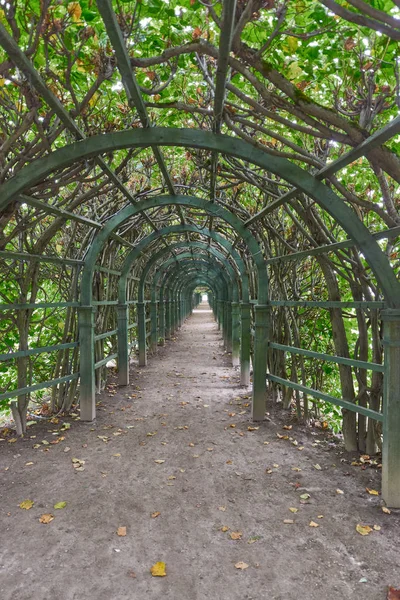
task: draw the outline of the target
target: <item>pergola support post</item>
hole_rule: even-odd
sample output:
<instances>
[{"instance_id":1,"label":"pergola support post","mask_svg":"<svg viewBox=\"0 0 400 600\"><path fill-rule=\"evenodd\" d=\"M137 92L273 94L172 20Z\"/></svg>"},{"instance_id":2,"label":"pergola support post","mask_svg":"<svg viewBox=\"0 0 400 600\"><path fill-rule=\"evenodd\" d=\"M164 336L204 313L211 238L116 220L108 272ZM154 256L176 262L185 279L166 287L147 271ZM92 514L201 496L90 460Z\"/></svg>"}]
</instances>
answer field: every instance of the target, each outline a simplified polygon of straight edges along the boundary
<instances>
[{"instance_id":1,"label":"pergola support post","mask_svg":"<svg viewBox=\"0 0 400 600\"><path fill-rule=\"evenodd\" d=\"M151 330L150 341L150 349L153 354L157 351L158 325L158 303L152 301L150 305Z\"/></svg>"},{"instance_id":2,"label":"pergola support post","mask_svg":"<svg viewBox=\"0 0 400 600\"><path fill-rule=\"evenodd\" d=\"M139 366L147 366L147 359L146 336L146 304L143 302L137 302L138 328L138 335L139 357Z\"/></svg>"},{"instance_id":3,"label":"pergola support post","mask_svg":"<svg viewBox=\"0 0 400 600\"><path fill-rule=\"evenodd\" d=\"M239 302L232 302L231 306L232 314L232 366L238 366L240 363L240 317Z\"/></svg>"},{"instance_id":4,"label":"pergola support post","mask_svg":"<svg viewBox=\"0 0 400 600\"><path fill-rule=\"evenodd\" d=\"M232 350L232 307L231 302L227 301L225 304L226 308L226 337L225 335L226 343L226 352L231 354Z\"/></svg>"},{"instance_id":5,"label":"pergola support post","mask_svg":"<svg viewBox=\"0 0 400 600\"><path fill-rule=\"evenodd\" d=\"M123 304L119 304L117 309L118 337L118 379L120 387L129 385L129 359L128 336L128 327L129 311L127 303Z\"/></svg>"},{"instance_id":6,"label":"pergola support post","mask_svg":"<svg viewBox=\"0 0 400 600\"><path fill-rule=\"evenodd\" d=\"M240 380L241 385L248 387L250 384L250 360L251 338L251 332L250 328L251 322L251 304L242 302L241 305L241 331L240 360L241 371Z\"/></svg>"},{"instance_id":7,"label":"pergola support post","mask_svg":"<svg viewBox=\"0 0 400 600\"><path fill-rule=\"evenodd\" d=\"M254 342L253 387L252 410L252 421L263 421L266 408L266 380L267 358L268 341L269 319L269 305L255 305L255 335Z\"/></svg>"},{"instance_id":8,"label":"pergola support post","mask_svg":"<svg viewBox=\"0 0 400 600\"><path fill-rule=\"evenodd\" d=\"M161 300L160 299L159 306L159 335L160 343L159 341L160 346L164 346L165 342L166 332L165 328L166 328L165 320L166 312L166 305L165 301Z\"/></svg>"},{"instance_id":9,"label":"pergola support post","mask_svg":"<svg viewBox=\"0 0 400 600\"><path fill-rule=\"evenodd\" d=\"M80 306L78 310L79 342L80 340L80 419L84 421L92 421L96 418L95 397L95 373L94 369L95 361L94 336L95 318L95 307L90 306Z\"/></svg>"},{"instance_id":10,"label":"pergola support post","mask_svg":"<svg viewBox=\"0 0 400 600\"><path fill-rule=\"evenodd\" d=\"M400 309L386 309L382 314L384 329L384 361L385 365L384 382L383 413L384 413L383 428L382 469L382 497L388 506L395 508L400 508Z\"/></svg>"}]
</instances>

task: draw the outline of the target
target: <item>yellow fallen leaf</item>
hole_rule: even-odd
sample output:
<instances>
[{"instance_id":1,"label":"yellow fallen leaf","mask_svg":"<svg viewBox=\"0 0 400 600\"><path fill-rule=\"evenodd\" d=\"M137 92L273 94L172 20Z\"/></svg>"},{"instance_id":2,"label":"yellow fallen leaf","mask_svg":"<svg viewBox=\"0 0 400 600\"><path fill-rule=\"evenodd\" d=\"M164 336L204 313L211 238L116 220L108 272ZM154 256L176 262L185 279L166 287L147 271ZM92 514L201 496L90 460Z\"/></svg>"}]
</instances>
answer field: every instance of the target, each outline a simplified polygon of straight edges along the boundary
<instances>
[{"instance_id":1,"label":"yellow fallen leaf","mask_svg":"<svg viewBox=\"0 0 400 600\"><path fill-rule=\"evenodd\" d=\"M259 427L256 427L248 426L248 431L255 431L259 429Z\"/></svg>"},{"instance_id":2,"label":"yellow fallen leaf","mask_svg":"<svg viewBox=\"0 0 400 600\"><path fill-rule=\"evenodd\" d=\"M270 442L268 441L264 441L263 444L265 445L269 445Z\"/></svg>"},{"instance_id":3,"label":"yellow fallen leaf","mask_svg":"<svg viewBox=\"0 0 400 600\"><path fill-rule=\"evenodd\" d=\"M314 467L316 470L322 470L321 466L319 464L315 464Z\"/></svg>"},{"instance_id":4,"label":"yellow fallen leaf","mask_svg":"<svg viewBox=\"0 0 400 600\"><path fill-rule=\"evenodd\" d=\"M279 439L288 440L289 438L289 436L287 435L281 435L278 433L276 433L276 435Z\"/></svg>"},{"instance_id":5,"label":"yellow fallen leaf","mask_svg":"<svg viewBox=\"0 0 400 600\"><path fill-rule=\"evenodd\" d=\"M338 488L337 490L336 488L336 493L340 495L344 494L344 491Z\"/></svg>"},{"instance_id":6,"label":"yellow fallen leaf","mask_svg":"<svg viewBox=\"0 0 400 600\"><path fill-rule=\"evenodd\" d=\"M113 457L119 457L122 455L119 453L115 453L117 454L113 454Z\"/></svg>"},{"instance_id":7,"label":"yellow fallen leaf","mask_svg":"<svg viewBox=\"0 0 400 600\"><path fill-rule=\"evenodd\" d=\"M229 527L227 526L223 526L219 529L223 532L227 532L229 529Z\"/></svg>"},{"instance_id":8,"label":"yellow fallen leaf","mask_svg":"<svg viewBox=\"0 0 400 600\"><path fill-rule=\"evenodd\" d=\"M242 537L242 532L232 532L230 535L231 539L236 540L240 540Z\"/></svg>"},{"instance_id":9,"label":"yellow fallen leaf","mask_svg":"<svg viewBox=\"0 0 400 600\"><path fill-rule=\"evenodd\" d=\"M39 519L40 522L46 524L50 523L53 519L54 521L54 516L50 514L43 514Z\"/></svg>"},{"instance_id":10,"label":"yellow fallen leaf","mask_svg":"<svg viewBox=\"0 0 400 600\"><path fill-rule=\"evenodd\" d=\"M324 518L324 515L318 515L317 518L320 519Z\"/></svg>"},{"instance_id":11,"label":"yellow fallen leaf","mask_svg":"<svg viewBox=\"0 0 400 600\"><path fill-rule=\"evenodd\" d=\"M279 468L279 464L275 464L277 463L273 464L274 469L275 468Z\"/></svg>"},{"instance_id":12,"label":"yellow fallen leaf","mask_svg":"<svg viewBox=\"0 0 400 600\"><path fill-rule=\"evenodd\" d=\"M283 522L285 524L294 524L294 520L292 519L284 519Z\"/></svg>"},{"instance_id":13,"label":"yellow fallen leaf","mask_svg":"<svg viewBox=\"0 0 400 600\"><path fill-rule=\"evenodd\" d=\"M375 531L379 531L381 530L381 526L374 524L373 528Z\"/></svg>"},{"instance_id":14,"label":"yellow fallen leaf","mask_svg":"<svg viewBox=\"0 0 400 600\"><path fill-rule=\"evenodd\" d=\"M292 471L300 472L302 469L298 467L292 467Z\"/></svg>"},{"instance_id":15,"label":"yellow fallen leaf","mask_svg":"<svg viewBox=\"0 0 400 600\"><path fill-rule=\"evenodd\" d=\"M217 508L221 511L225 512L226 510L226 506L220 506Z\"/></svg>"},{"instance_id":16,"label":"yellow fallen leaf","mask_svg":"<svg viewBox=\"0 0 400 600\"><path fill-rule=\"evenodd\" d=\"M236 428L236 425L234 424L230 424L229 427L232 428Z\"/></svg>"},{"instance_id":17,"label":"yellow fallen leaf","mask_svg":"<svg viewBox=\"0 0 400 600\"><path fill-rule=\"evenodd\" d=\"M298 512L298 508L290 507L289 506L289 511L293 513L297 513Z\"/></svg>"},{"instance_id":18,"label":"yellow fallen leaf","mask_svg":"<svg viewBox=\"0 0 400 600\"><path fill-rule=\"evenodd\" d=\"M158 518L156 517L160 516L161 512L160 511L156 511L151 514L151 518Z\"/></svg>"},{"instance_id":19,"label":"yellow fallen leaf","mask_svg":"<svg viewBox=\"0 0 400 600\"><path fill-rule=\"evenodd\" d=\"M125 526L120 526L119 528L118 526L117 532L116 532L118 536L123 537L125 537L127 533L126 528Z\"/></svg>"},{"instance_id":20,"label":"yellow fallen leaf","mask_svg":"<svg viewBox=\"0 0 400 600\"><path fill-rule=\"evenodd\" d=\"M287 430L291 430L292 429L292 425L285 425L284 424L283 429Z\"/></svg>"},{"instance_id":21,"label":"yellow fallen leaf","mask_svg":"<svg viewBox=\"0 0 400 600\"><path fill-rule=\"evenodd\" d=\"M379 494L379 492L377 490L366 488L366 491L371 495L378 496Z\"/></svg>"},{"instance_id":22,"label":"yellow fallen leaf","mask_svg":"<svg viewBox=\"0 0 400 600\"><path fill-rule=\"evenodd\" d=\"M240 561L236 563L235 566L236 569L244 570L248 568L249 566L248 564L242 561Z\"/></svg>"},{"instance_id":23,"label":"yellow fallen leaf","mask_svg":"<svg viewBox=\"0 0 400 600\"><path fill-rule=\"evenodd\" d=\"M25 463L25 466L30 466L34 464L33 462L29 462Z\"/></svg>"},{"instance_id":24,"label":"yellow fallen leaf","mask_svg":"<svg viewBox=\"0 0 400 600\"><path fill-rule=\"evenodd\" d=\"M163 562L156 562L150 569L150 571L153 577L162 577L166 576L166 564Z\"/></svg>"},{"instance_id":25,"label":"yellow fallen leaf","mask_svg":"<svg viewBox=\"0 0 400 600\"><path fill-rule=\"evenodd\" d=\"M319 524L315 523L317 522L311 521L310 520L309 526L312 527L319 527Z\"/></svg>"},{"instance_id":26,"label":"yellow fallen leaf","mask_svg":"<svg viewBox=\"0 0 400 600\"><path fill-rule=\"evenodd\" d=\"M383 506L382 509L382 511L386 514L391 514L390 508L389 510L388 508Z\"/></svg>"},{"instance_id":27,"label":"yellow fallen leaf","mask_svg":"<svg viewBox=\"0 0 400 600\"><path fill-rule=\"evenodd\" d=\"M189 442L189 447L194 447L195 445L195 444L191 442L190 444Z\"/></svg>"},{"instance_id":28,"label":"yellow fallen leaf","mask_svg":"<svg viewBox=\"0 0 400 600\"><path fill-rule=\"evenodd\" d=\"M67 503L68 502L62 501L60 502L59 502L54 505L54 509L62 509L66 507Z\"/></svg>"},{"instance_id":29,"label":"yellow fallen leaf","mask_svg":"<svg viewBox=\"0 0 400 600\"><path fill-rule=\"evenodd\" d=\"M161 459L156 459L158 460L153 461L158 464L162 464L165 463L165 460Z\"/></svg>"},{"instance_id":30,"label":"yellow fallen leaf","mask_svg":"<svg viewBox=\"0 0 400 600\"><path fill-rule=\"evenodd\" d=\"M172 475L167 478L169 480L175 480L176 478L177 477Z\"/></svg>"},{"instance_id":31,"label":"yellow fallen leaf","mask_svg":"<svg viewBox=\"0 0 400 600\"><path fill-rule=\"evenodd\" d=\"M371 526L358 524L356 526L356 531L361 535L365 536L369 534L372 530Z\"/></svg>"},{"instance_id":32,"label":"yellow fallen leaf","mask_svg":"<svg viewBox=\"0 0 400 600\"><path fill-rule=\"evenodd\" d=\"M31 509L34 504L35 503L31 500L27 499L23 501L19 504L19 506L21 509L25 509L27 510Z\"/></svg>"}]
</instances>

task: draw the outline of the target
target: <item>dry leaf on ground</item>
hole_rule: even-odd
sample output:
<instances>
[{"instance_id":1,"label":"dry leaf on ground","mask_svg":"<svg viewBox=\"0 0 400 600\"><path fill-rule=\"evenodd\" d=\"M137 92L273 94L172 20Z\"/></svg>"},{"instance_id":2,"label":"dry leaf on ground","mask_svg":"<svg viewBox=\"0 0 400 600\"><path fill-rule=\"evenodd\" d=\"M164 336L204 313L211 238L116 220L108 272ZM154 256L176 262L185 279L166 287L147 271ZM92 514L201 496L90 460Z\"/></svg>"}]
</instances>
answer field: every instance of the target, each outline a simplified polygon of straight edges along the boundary
<instances>
[{"instance_id":1,"label":"dry leaf on ground","mask_svg":"<svg viewBox=\"0 0 400 600\"><path fill-rule=\"evenodd\" d=\"M166 462L165 461L164 459L158 459L154 461L154 462L158 464L162 464Z\"/></svg>"},{"instance_id":2,"label":"dry leaf on ground","mask_svg":"<svg viewBox=\"0 0 400 600\"><path fill-rule=\"evenodd\" d=\"M230 535L231 539L236 540L240 540L242 537L242 532L232 532Z\"/></svg>"},{"instance_id":3,"label":"dry leaf on ground","mask_svg":"<svg viewBox=\"0 0 400 600\"><path fill-rule=\"evenodd\" d=\"M365 536L369 534L372 530L371 526L358 524L356 526L356 531L361 535Z\"/></svg>"},{"instance_id":4,"label":"dry leaf on ground","mask_svg":"<svg viewBox=\"0 0 400 600\"><path fill-rule=\"evenodd\" d=\"M386 507L382 507L382 511L386 514L391 514L391 510Z\"/></svg>"},{"instance_id":5,"label":"dry leaf on ground","mask_svg":"<svg viewBox=\"0 0 400 600\"><path fill-rule=\"evenodd\" d=\"M286 519L282 522L285 524L294 524L294 520L292 519Z\"/></svg>"},{"instance_id":6,"label":"dry leaf on ground","mask_svg":"<svg viewBox=\"0 0 400 600\"><path fill-rule=\"evenodd\" d=\"M219 529L223 532L227 532L229 529L229 527L227 526L223 526Z\"/></svg>"},{"instance_id":7,"label":"dry leaf on ground","mask_svg":"<svg viewBox=\"0 0 400 600\"><path fill-rule=\"evenodd\" d=\"M59 502L54 505L54 509L62 509L66 507L67 503L68 502L62 501L60 502Z\"/></svg>"},{"instance_id":8,"label":"dry leaf on ground","mask_svg":"<svg viewBox=\"0 0 400 600\"><path fill-rule=\"evenodd\" d=\"M117 532L116 532L118 536L122 537L126 536L127 533L126 528L125 526L120 526L119 528L118 526Z\"/></svg>"},{"instance_id":9,"label":"dry leaf on ground","mask_svg":"<svg viewBox=\"0 0 400 600\"><path fill-rule=\"evenodd\" d=\"M236 569L244 570L248 568L249 566L248 564L242 561L240 561L236 563L235 566Z\"/></svg>"},{"instance_id":10,"label":"dry leaf on ground","mask_svg":"<svg viewBox=\"0 0 400 600\"><path fill-rule=\"evenodd\" d=\"M54 518L55 517L51 514L43 514L39 519L40 522L46 524L50 523Z\"/></svg>"},{"instance_id":11,"label":"dry leaf on ground","mask_svg":"<svg viewBox=\"0 0 400 600\"><path fill-rule=\"evenodd\" d=\"M390 586L389 585L387 600L400 600L400 588L394 588Z\"/></svg>"},{"instance_id":12,"label":"dry leaf on ground","mask_svg":"<svg viewBox=\"0 0 400 600\"><path fill-rule=\"evenodd\" d=\"M150 569L150 571L153 577L162 577L166 576L166 564L163 562L156 562Z\"/></svg>"},{"instance_id":13,"label":"dry leaf on ground","mask_svg":"<svg viewBox=\"0 0 400 600\"><path fill-rule=\"evenodd\" d=\"M311 521L310 520L309 526L312 527L319 527L319 524L315 523L317 522Z\"/></svg>"},{"instance_id":14,"label":"dry leaf on ground","mask_svg":"<svg viewBox=\"0 0 400 600\"><path fill-rule=\"evenodd\" d=\"M367 493L371 495L378 496L379 494L379 492L377 490L366 488L366 491L369 492Z\"/></svg>"},{"instance_id":15,"label":"dry leaf on ground","mask_svg":"<svg viewBox=\"0 0 400 600\"><path fill-rule=\"evenodd\" d=\"M23 509L29 510L34 504L35 503L31 500L27 499L23 501L19 504L19 506L22 510Z\"/></svg>"},{"instance_id":16,"label":"dry leaf on ground","mask_svg":"<svg viewBox=\"0 0 400 600\"><path fill-rule=\"evenodd\" d=\"M156 511L151 514L151 518L158 518L156 517L160 516L161 512L160 511Z\"/></svg>"}]
</instances>

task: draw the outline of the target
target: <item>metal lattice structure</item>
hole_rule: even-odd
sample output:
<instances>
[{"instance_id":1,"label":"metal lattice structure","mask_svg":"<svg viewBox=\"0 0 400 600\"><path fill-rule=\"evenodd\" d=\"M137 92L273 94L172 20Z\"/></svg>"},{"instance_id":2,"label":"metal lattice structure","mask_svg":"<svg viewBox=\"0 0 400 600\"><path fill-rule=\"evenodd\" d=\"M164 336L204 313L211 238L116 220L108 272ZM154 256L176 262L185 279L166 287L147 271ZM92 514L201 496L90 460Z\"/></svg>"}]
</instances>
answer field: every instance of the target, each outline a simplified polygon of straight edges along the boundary
<instances>
[{"instance_id":1,"label":"metal lattice structure","mask_svg":"<svg viewBox=\"0 0 400 600\"><path fill-rule=\"evenodd\" d=\"M379 211L382 221L377 230L364 221L354 206L369 206L344 189L337 175L364 158L396 180L396 159L384 145L400 133L400 116L373 131L345 128L340 118L329 131L327 110L320 108L323 124L318 129L315 115L307 114L307 99L282 84L272 68L260 63L260 53L252 53L240 37L254 10L269 9L251 1L242 6L231 0L206 8L219 27L218 46L197 38L175 54L192 58L210 91L207 103L189 104L179 126L163 126L162 117L156 123L152 103L146 101L137 77L138 69L166 63L171 66L171 81L178 68L174 61L174 48L165 48L160 59L136 55L124 19L130 15L110 0L98 0L94 18L101 18L104 39L100 74L80 105L81 112L70 108L50 65L36 65L38 43L31 53L18 41L12 13L0 27L0 43L6 54L2 73L23 90L22 120L9 135L9 147L26 146L26 155L12 156L10 167L4 172L0 193L3 236L0 257L4 265L26 265L20 275L27 285L0 309L11 321L26 329L35 311L66 311L68 324L64 338L52 346L29 347L28 336L15 348L1 356L2 362L17 361L18 383L0 394L0 400L12 400L13 413L23 433L26 407L31 394L51 387L55 406L63 409L63 398L79 398L81 419L91 421L97 416L95 398L107 362L117 358L120 385L128 385L131 350L138 349L139 365L146 365L147 355L170 338L199 300L198 288L206 290L234 366L240 366L241 385L249 385L251 361L253 366L252 418L256 421L264 419L267 387L294 392L299 402L310 396L340 407L360 423L383 422L383 497L389 505L400 507L400 286L396 265L380 243L388 239L393 249L400 234L400 217ZM359 358L352 358L336 345L336 353L319 352L282 340L276 325L277 315L302 309L329 311L335 331L343 310L352 310L361 323L367 313L372 322L383 320L384 362ZM363 394L338 397L284 375L286 367L274 368L284 356L309 358L339 365L342 382L355 369L359 381L367 381L366 371L376 374L385 383L375 402L363 400ZM342 273L354 297L341 299L339 292L311 299L284 293L281 283L285 274L302 267L303 261L315 260L326 277L328 256L335 256L333 271ZM109 130L93 130L84 112L102 85L114 76L114 94L124 90L120 121ZM312 137L317 130L326 139L351 141L351 147L329 162L318 160L292 140L282 141L278 123ZM63 301L40 300L37 270L44 265L61 269L59 276L70 282ZM56 377L28 382L27 359L45 353L58 353ZM40 241L28 251L9 233L13 227L40 231ZM262 195L264 205L249 212L237 199L241 185ZM290 105L250 72L249 55L255 67L293 101ZM82 17L79 2L65 4L66 30ZM67 255L69 232L64 246L51 242L72 226L80 243L70 245L74 255ZM237 73L251 83L256 94L252 99L232 82ZM47 2L41 14L42 27L54 27L50 11L57 5ZM280 229L281 210L291 222L298 240L294 244L284 226ZM46 38L51 48L57 46L57 29ZM283 114L267 105L267 97L283 107ZM352 270L360 275L360 291L351 277ZM82 44L96 31L81 31ZM70 80L66 89L71 97L77 94ZM39 142L23 141L26 130ZM177 103L173 107L160 105L168 116ZM268 145L273 138L286 148ZM3 113L7 114L7 97L4 92ZM254 115L256 108L269 125ZM188 115L199 114L197 122ZM34 112L40 106L44 115Z\"/></svg>"}]
</instances>

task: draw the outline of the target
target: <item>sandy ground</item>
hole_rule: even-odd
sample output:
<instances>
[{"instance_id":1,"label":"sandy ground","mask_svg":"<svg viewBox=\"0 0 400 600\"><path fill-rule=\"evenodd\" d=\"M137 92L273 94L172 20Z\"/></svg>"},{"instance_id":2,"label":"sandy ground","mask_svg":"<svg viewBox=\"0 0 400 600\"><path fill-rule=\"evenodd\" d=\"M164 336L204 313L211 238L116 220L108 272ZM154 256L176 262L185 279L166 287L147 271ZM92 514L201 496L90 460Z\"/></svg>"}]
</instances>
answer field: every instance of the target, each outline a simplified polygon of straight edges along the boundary
<instances>
[{"instance_id":1,"label":"sandy ground","mask_svg":"<svg viewBox=\"0 0 400 600\"><path fill-rule=\"evenodd\" d=\"M380 472L374 466L351 466L351 458L325 433L300 426L282 411L272 410L264 423L251 431L249 391L239 387L237 372L230 365L211 314L202 304L173 339L142 370L132 367L132 386L117 389L115 375L100 398L96 424L83 424L73 418L33 425L26 439L0 443L1 502L0 593L1 600L250 600L385 599L387 585L400 586L400 510L384 514L380 497L365 490L380 490ZM166 562L166 577L152 577L149 569L159 561ZM362 537L356 530L357 524L381 527ZM35 502L29 510L18 507L26 498ZM39 520L44 513L55 517L47 525ZM117 536L118 527L126 527L126 536ZM63 509L53 509L57 502L67 502ZM71 429L60 431L64 422Z\"/></svg>"}]
</instances>

